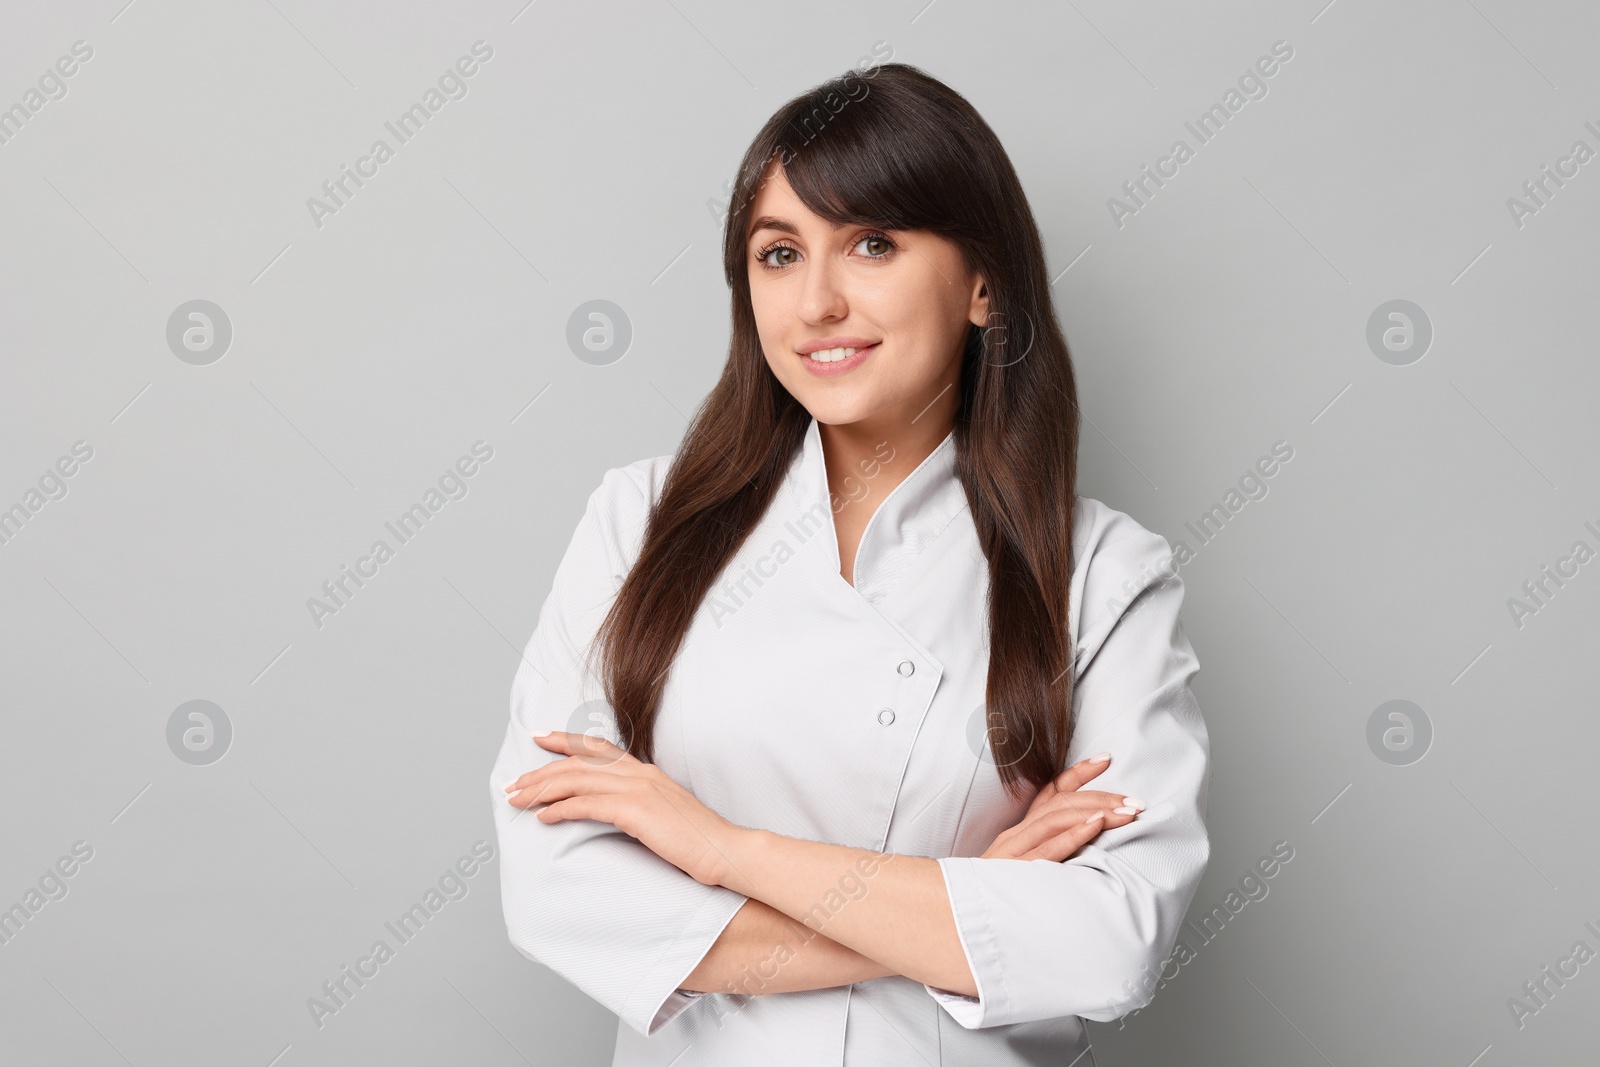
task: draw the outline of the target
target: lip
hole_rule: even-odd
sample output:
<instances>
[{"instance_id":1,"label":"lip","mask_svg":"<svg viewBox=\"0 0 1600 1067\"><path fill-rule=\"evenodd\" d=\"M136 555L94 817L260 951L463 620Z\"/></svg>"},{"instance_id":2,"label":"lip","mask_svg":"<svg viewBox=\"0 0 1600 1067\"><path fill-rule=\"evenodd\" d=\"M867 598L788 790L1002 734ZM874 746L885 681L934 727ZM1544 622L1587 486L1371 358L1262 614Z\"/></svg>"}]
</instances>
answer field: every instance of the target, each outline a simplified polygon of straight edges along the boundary
<instances>
[{"instance_id":1,"label":"lip","mask_svg":"<svg viewBox=\"0 0 1600 1067\"><path fill-rule=\"evenodd\" d=\"M863 337L843 335L817 339L803 343L795 349L800 355L808 355L816 351L842 347L865 348L877 343Z\"/></svg>"},{"instance_id":2,"label":"lip","mask_svg":"<svg viewBox=\"0 0 1600 1067\"><path fill-rule=\"evenodd\" d=\"M803 354L799 357L808 371L814 375L821 377L834 377L847 373L857 367L876 351L880 343L876 343L859 348L857 352L842 360L830 363L824 363L811 359L809 354ZM857 347L849 344L811 345L810 350L835 347Z\"/></svg>"}]
</instances>

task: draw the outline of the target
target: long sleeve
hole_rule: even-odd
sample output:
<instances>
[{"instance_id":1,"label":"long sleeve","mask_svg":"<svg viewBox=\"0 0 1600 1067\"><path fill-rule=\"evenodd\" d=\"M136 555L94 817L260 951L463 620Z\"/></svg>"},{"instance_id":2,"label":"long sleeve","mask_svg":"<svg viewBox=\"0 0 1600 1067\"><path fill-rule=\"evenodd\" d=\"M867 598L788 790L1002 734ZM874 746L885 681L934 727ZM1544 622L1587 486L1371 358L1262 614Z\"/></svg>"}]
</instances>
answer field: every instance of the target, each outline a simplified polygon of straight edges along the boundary
<instances>
[{"instance_id":1,"label":"long sleeve","mask_svg":"<svg viewBox=\"0 0 1600 1067\"><path fill-rule=\"evenodd\" d=\"M634 556L648 503L635 467L609 470L588 505L562 560L513 680L508 729L488 783L499 842L502 905L510 941L521 954L554 970L648 1038L690 1005L697 995L677 988L704 956L747 898L723 887L703 885L612 825L594 820L564 820L550 825L507 803L503 784L560 757L534 744L532 734L549 730L588 731L600 723L609 739L618 739L597 678L583 673L582 662Z\"/></svg>"},{"instance_id":2,"label":"long sleeve","mask_svg":"<svg viewBox=\"0 0 1600 1067\"><path fill-rule=\"evenodd\" d=\"M974 1029L1068 1015L1106 1022L1146 1005L1153 996L1150 976L1174 948L1177 933L1210 856L1203 815L1209 780L1209 738L1189 683L1199 664L1178 618L1184 593L1166 540L1117 513L1127 523L1090 558L1080 601L1080 659L1068 764L1103 750L1114 754L1110 768L1086 788L1137 796L1148 806L1131 824L1106 831L1066 861L947 857L939 860L962 943L980 995L969 997L925 985L929 993L963 1028Z\"/></svg>"}]
</instances>

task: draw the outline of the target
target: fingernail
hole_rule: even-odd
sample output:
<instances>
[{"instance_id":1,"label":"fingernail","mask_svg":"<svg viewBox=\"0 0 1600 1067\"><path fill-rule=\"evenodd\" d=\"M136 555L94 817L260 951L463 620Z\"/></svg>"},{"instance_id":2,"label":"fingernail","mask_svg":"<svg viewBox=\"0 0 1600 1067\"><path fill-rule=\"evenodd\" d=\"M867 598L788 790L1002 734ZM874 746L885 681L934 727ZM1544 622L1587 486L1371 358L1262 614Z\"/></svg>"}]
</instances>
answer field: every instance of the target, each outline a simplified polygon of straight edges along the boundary
<instances>
[{"instance_id":1,"label":"fingernail","mask_svg":"<svg viewBox=\"0 0 1600 1067\"><path fill-rule=\"evenodd\" d=\"M517 782L513 780L502 785L503 791L510 792Z\"/></svg>"},{"instance_id":2,"label":"fingernail","mask_svg":"<svg viewBox=\"0 0 1600 1067\"><path fill-rule=\"evenodd\" d=\"M1084 820L1086 824L1088 823L1092 823L1098 820L1103 819L1104 815L1103 811L1097 812Z\"/></svg>"},{"instance_id":3,"label":"fingernail","mask_svg":"<svg viewBox=\"0 0 1600 1067\"><path fill-rule=\"evenodd\" d=\"M1141 799L1129 796L1124 798L1124 804L1136 810L1143 810L1145 806Z\"/></svg>"},{"instance_id":4,"label":"fingernail","mask_svg":"<svg viewBox=\"0 0 1600 1067\"><path fill-rule=\"evenodd\" d=\"M1114 813L1121 815L1136 815L1141 809L1133 807L1125 806L1114 809Z\"/></svg>"},{"instance_id":5,"label":"fingernail","mask_svg":"<svg viewBox=\"0 0 1600 1067\"><path fill-rule=\"evenodd\" d=\"M542 732L533 734L532 736L537 739L538 738L543 738L548 736L554 731L548 730Z\"/></svg>"},{"instance_id":6,"label":"fingernail","mask_svg":"<svg viewBox=\"0 0 1600 1067\"><path fill-rule=\"evenodd\" d=\"M1095 763L1101 763L1108 762L1111 758L1111 754L1108 752L1103 752L1089 758L1088 762Z\"/></svg>"}]
</instances>

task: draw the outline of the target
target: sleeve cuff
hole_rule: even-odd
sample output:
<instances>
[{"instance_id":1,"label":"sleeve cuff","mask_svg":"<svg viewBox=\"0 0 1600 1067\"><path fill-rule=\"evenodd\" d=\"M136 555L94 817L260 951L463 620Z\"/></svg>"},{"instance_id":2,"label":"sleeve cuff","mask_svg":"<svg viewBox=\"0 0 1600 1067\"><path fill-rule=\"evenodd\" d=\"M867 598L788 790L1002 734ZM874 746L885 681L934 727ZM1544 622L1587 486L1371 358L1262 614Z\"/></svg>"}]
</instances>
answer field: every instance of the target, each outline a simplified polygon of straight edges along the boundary
<instances>
[{"instance_id":1,"label":"sleeve cuff","mask_svg":"<svg viewBox=\"0 0 1600 1067\"><path fill-rule=\"evenodd\" d=\"M676 939L676 944L689 946L689 952L678 959L680 967L687 960L687 966L675 981L680 982L698 965L749 898L724 889L713 899L721 903L721 907L711 907L702 910L703 919L697 916ZM704 991L694 991L676 987L668 992L651 1015L643 1031L644 1036L653 1037L664 1027L704 995Z\"/></svg>"},{"instance_id":2,"label":"sleeve cuff","mask_svg":"<svg viewBox=\"0 0 1600 1067\"><path fill-rule=\"evenodd\" d=\"M992 1013L993 993L986 995L986 989L997 980L991 977L998 974L998 959L994 949L993 934L987 921L978 889L959 878L952 878L952 868L963 862L961 858L945 857L938 860L945 884L961 945L979 995L974 997L956 993L923 983L930 996L963 1028L976 1029L984 1026L984 1016Z\"/></svg>"},{"instance_id":3,"label":"sleeve cuff","mask_svg":"<svg viewBox=\"0 0 1600 1067\"><path fill-rule=\"evenodd\" d=\"M978 1027L982 1017L982 999L946 991L924 983L924 987L929 993L959 1025L967 1029L974 1029Z\"/></svg>"},{"instance_id":4,"label":"sleeve cuff","mask_svg":"<svg viewBox=\"0 0 1600 1067\"><path fill-rule=\"evenodd\" d=\"M653 1036L670 1021L687 1009L694 1000L704 995L703 991L686 990L679 988L668 995L647 1027L646 1036Z\"/></svg>"}]
</instances>

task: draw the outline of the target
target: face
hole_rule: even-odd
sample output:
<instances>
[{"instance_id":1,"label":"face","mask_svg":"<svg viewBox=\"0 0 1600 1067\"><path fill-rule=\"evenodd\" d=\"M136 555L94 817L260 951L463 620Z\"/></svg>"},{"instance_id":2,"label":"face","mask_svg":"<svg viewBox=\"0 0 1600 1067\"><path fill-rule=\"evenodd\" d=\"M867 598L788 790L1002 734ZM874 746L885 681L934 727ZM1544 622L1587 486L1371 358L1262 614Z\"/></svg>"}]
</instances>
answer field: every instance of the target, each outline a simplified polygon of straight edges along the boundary
<instances>
[{"instance_id":1,"label":"face","mask_svg":"<svg viewBox=\"0 0 1600 1067\"><path fill-rule=\"evenodd\" d=\"M981 277L967 268L955 243L927 231L892 231L854 224L840 226L811 212L794 193L776 162L752 203L748 272L755 320L764 355L781 384L822 424L875 426L887 429L906 425L938 398L942 410L953 411L954 390L969 324L987 325L989 301Z\"/></svg>"}]
</instances>

